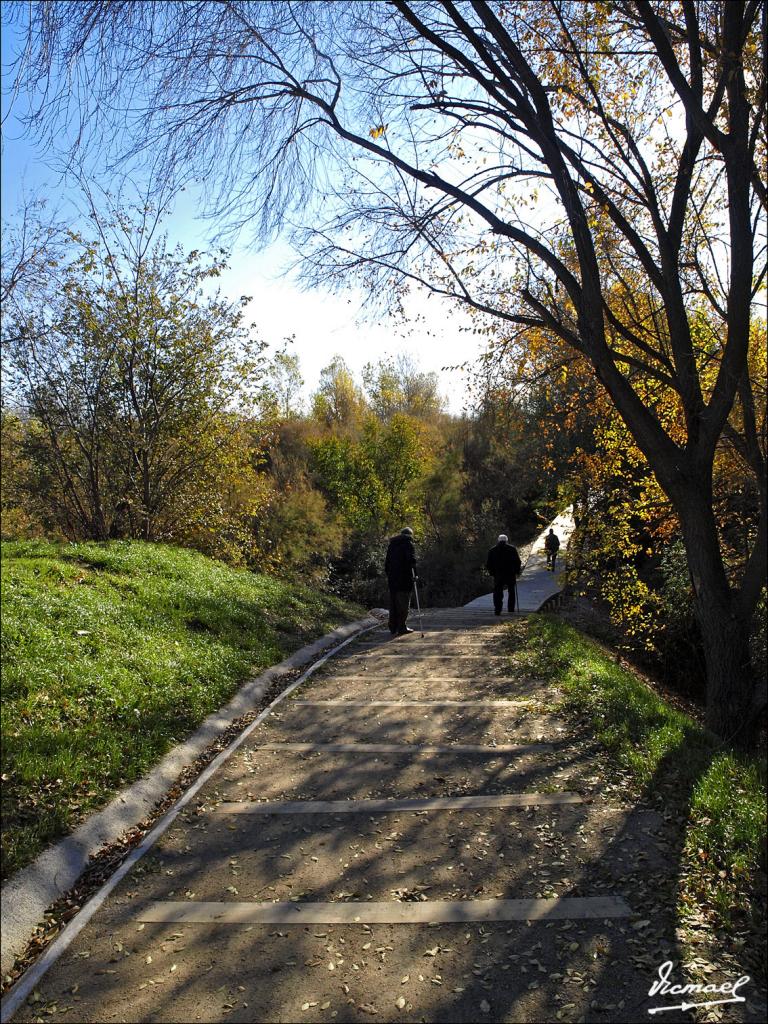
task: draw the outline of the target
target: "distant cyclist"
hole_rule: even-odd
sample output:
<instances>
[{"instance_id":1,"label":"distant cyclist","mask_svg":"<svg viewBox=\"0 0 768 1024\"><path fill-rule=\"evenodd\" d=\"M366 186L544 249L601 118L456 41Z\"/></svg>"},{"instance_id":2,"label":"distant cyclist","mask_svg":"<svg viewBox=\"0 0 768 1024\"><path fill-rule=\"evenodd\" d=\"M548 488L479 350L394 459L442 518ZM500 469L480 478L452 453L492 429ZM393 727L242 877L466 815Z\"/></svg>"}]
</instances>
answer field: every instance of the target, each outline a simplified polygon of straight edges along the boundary
<instances>
[{"instance_id":1,"label":"distant cyclist","mask_svg":"<svg viewBox=\"0 0 768 1024\"><path fill-rule=\"evenodd\" d=\"M546 565L548 571L554 572L557 555L560 545L560 540L551 527L548 534L545 539Z\"/></svg>"}]
</instances>

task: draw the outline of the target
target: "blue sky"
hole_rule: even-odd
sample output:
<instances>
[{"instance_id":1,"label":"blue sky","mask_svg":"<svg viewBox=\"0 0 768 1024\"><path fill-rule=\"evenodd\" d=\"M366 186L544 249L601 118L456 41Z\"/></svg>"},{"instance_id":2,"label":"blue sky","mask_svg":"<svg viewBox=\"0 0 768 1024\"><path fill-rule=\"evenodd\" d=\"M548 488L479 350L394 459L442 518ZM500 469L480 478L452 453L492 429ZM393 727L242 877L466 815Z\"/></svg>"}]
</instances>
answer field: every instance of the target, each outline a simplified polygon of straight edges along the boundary
<instances>
[{"instance_id":1,"label":"blue sky","mask_svg":"<svg viewBox=\"0 0 768 1024\"><path fill-rule=\"evenodd\" d=\"M233 247L230 270L218 281L224 293L234 297L246 294L254 297L248 312L262 338L277 348L287 336L296 336L292 351L299 355L308 394L316 386L321 369L338 353L358 373L366 363L404 350L414 354L423 369L437 371L451 410L459 413L466 399L464 375L454 370L443 371L477 357L481 342L463 329L469 322L459 309L435 297L415 294L410 305L410 314L421 322L411 330L398 328L385 316L372 321L363 310L364 295L355 289L340 295L317 289L300 289L295 276L285 273L295 257L285 240L279 239L258 253L243 242ZM15 32L4 24L2 35L3 91L3 139L1 176L3 220L13 220L24 196L42 196L65 218L74 218L75 189L54 170L54 154L35 147L25 135L19 119L24 107L16 103L9 111L12 77L7 70L18 42ZM171 241L190 249L206 247L211 225L202 219L192 191L182 195L166 225Z\"/></svg>"}]
</instances>

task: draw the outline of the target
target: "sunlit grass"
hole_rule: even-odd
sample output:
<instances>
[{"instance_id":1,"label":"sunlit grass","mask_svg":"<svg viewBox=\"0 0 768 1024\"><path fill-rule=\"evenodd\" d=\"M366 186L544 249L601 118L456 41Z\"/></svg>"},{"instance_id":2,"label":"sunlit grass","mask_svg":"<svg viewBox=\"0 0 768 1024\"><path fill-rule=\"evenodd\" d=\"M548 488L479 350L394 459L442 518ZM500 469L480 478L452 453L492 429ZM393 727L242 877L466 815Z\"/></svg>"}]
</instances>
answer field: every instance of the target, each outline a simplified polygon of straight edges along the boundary
<instances>
[{"instance_id":1,"label":"sunlit grass","mask_svg":"<svg viewBox=\"0 0 768 1024\"><path fill-rule=\"evenodd\" d=\"M314 590L223 565L194 552L167 546L128 542L52 545L39 542L16 542L2 546L3 774L3 877L27 863L47 844L70 831L84 813L104 803L117 788L143 774L176 742L189 735L206 715L222 705L250 673L268 667L307 641L360 614L360 609Z\"/></svg>"},{"instance_id":2,"label":"sunlit grass","mask_svg":"<svg viewBox=\"0 0 768 1024\"><path fill-rule=\"evenodd\" d=\"M709 904L720 924L729 925L736 914L752 915L754 894L765 866L766 830L766 773L764 760L726 749L718 738L671 706L587 636L554 617L537 616L516 623L513 642L516 663L525 665L527 670L563 689L566 707L589 720L594 733L639 791L660 796L685 816L686 832L681 871L681 908L695 902Z\"/></svg>"}]
</instances>

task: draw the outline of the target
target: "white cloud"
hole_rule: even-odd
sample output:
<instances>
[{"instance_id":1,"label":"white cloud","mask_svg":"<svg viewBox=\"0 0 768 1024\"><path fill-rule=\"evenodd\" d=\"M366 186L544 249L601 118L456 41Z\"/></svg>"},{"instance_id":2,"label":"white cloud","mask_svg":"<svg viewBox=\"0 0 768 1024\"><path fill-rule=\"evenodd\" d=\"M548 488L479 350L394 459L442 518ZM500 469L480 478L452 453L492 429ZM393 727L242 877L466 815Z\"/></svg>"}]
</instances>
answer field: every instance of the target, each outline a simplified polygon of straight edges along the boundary
<instances>
[{"instance_id":1,"label":"white cloud","mask_svg":"<svg viewBox=\"0 0 768 1024\"><path fill-rule=\"evenodd\" d=\"M458 413L466 400L465 373L449 368L475 360L481 350L478 337L465 330L469 325L467 314L447 300L415 294L410 301L408 311L413 321L405 324L385 314L372 315L363 308L363 296L358 290L340 294L314 289L305 291L290 277L280 275L286 263L286 251L278 244L258 254L239 251L233 253L230 270L224 273L218 282L223 292L231 297L242 295L252 296L247 315L256 325L260 336L272 346L279 347L284 338L296 335L291 351L299 356L307 394L316 388L321 369L337 354L342 356L352 371L359 375L365 363L405 351L416 357L422 370L439 372L441 392L448 398L450 410Z\"/></svg>"}]
</instances>

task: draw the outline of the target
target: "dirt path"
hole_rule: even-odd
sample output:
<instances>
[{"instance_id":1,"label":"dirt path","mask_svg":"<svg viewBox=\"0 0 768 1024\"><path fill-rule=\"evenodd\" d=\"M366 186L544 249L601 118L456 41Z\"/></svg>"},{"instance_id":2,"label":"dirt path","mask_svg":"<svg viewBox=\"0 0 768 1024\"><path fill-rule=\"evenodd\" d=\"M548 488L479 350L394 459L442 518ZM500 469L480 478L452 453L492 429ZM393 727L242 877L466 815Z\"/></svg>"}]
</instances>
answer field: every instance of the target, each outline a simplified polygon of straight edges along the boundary
<instances>
[{"instance_id":1,"label":"dirt path","mask_svg":"<svg viewBox=\"0 0 768 1024\"><path fill-rule=\"evenodd\" d=\"M427 615L430 631L391 642L383 629L360 639L276 709L204 788L196 802L117 888L43 980L32 1003L18 1012L14 1020L154 1021L648 1021L648 1008L680 1002L672 997L648 999L648 990L664 960L678 961L673 914L676 852L681 830L653 809L624 803L621 792L604 786L599 752L557 713L559 694L517 672L499 644L504 625L491 615L458 610ZM690 1020L688 1013L664 1011L663 1021Z\"/></svg>"}]
</instances>

